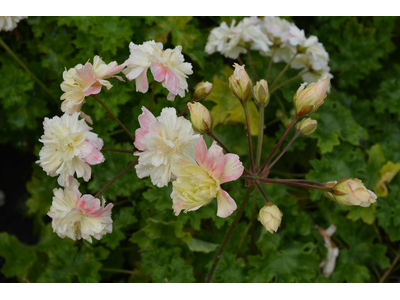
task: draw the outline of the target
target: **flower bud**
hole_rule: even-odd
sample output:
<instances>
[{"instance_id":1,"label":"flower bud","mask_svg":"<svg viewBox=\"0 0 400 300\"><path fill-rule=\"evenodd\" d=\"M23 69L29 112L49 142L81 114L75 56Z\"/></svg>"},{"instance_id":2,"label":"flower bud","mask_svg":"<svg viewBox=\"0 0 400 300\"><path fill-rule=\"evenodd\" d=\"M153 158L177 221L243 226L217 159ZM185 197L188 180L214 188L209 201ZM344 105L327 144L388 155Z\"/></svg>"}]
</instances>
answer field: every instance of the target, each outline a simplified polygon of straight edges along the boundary
<instances>
[{"instance_id":1,"label":"flower bud","mask_svg":"<svg viewBox=\"0 0 400 300\"><path fill-rule=\"evenodd\" d=\"M297 117L301 117L312 113L316 111L323 103L327 95L326 93L330 83L330 79L326 73L325 76L316 83L312 83L306 87L306 83L303 83L297 91L293 99L296 110Z\"/></svg>"},{"instance_id":2,"label":"flower bud","mask_svg":"<svg viewBox=\"0 0 400 300\"><path fill-rule=\"evenodd\" d=\"M369 207L371 204L376 202L377 196L371 191L367 189L364 185L361 180L355 178L351 179L342 179L333 187L331 192L324 192L324 195L342 205L350 206L351 205L366 207Z\"/></svg>"},{"instance_id":3,"label":"flower bud","mask_svg":"<svg viewBox=\"0 0 400 300\"><path fill-rule=\"evenodd\" d=\"M263 80L258 81L254 87L253 88L253 97L255 101L259 106L266 107L269 103L270 98L269 96L269 92L268 85L267 81L262 79Z\"/></svg>"},{"instance_id":4,"label":"flower bud","mask_svg":"<svg viewBox=\"0 0 400 300\"><path fill-rule=\"evenodd\" d=\"M197 102L195 103L189 103L188 105L190 112L192 124L194 129L200 133L204 133L212 130L213 126L213 119L212 115L206 107L201 104Z\"/></svg>"},{"instance_id":5,"label":"flower bud","mask_svg":"<svg viewBox=\"0 0 400 300\"><path fill-rule=\"evenodd\" d=\"M283 214L282 213L276 205L270 202L267 202L264 207L260 210L259 214L258 219L263 225L270 233L276 232L281 223L282 218Z\"/></svg>"},{"instance_id":6,"label":"flower bud","mask_svg":"<svg viewBox=\"0 0 400 300\"><path fill-rule=\"evenodd\" d=\"M211 83L207 82L199 82L195 87L195 91L193 96L192 101L199 101L205 98L211 93L212 85Z\"/></svg>"},{"instance_id":7,"label":"flower bud","mask_svg":"<svg viewBox=\"0 0 400 300\"><path fill-rule=\"evenodd\" d=\"M229 87L231 91L241 102L243 104L245 103L250 95L252 88L252 83L250 78L244 68L244 64L243 66L241 66L236 63L233 65L235 68L234 72L229 78Z\"/></svg>"},{"instance_id":8,"label":"flower bud","mask_svg":"<svg viewBox=\"0 0 400 300\"><path fill-rule=\"evenodd\" d=\"M299 131L301 135L305 135L306 136L311 134L316 130L317 126L317 121L310 118L306 118L304 119L303 119L299 122L296 124L296 128L298 132Z\"/></svg>"}]
</instances>

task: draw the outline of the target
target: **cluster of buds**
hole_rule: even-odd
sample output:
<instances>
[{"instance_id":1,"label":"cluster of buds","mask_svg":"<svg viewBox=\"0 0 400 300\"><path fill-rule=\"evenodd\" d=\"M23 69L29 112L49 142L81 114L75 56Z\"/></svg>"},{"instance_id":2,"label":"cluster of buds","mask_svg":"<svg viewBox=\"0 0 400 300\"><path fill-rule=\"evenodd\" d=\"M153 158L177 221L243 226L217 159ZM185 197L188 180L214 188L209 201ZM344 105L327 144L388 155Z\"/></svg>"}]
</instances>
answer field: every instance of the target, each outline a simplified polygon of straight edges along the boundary
<instances>
[{"instance_id":1,"label":"cluster of buds","mask_svg":"<svg viewBox=\"0 0 400 300\"><path fill-rule=\"evenodd\" d=\"M213 125L213 117L211 113L205 106L198 102L195 102L205 99L211 92L212 88L212 84L208 82L199 82L195 87L194 94L192 98L192 102L188 104L188 106L190 113L193 129L200 133L208 133L212 131Z\"/></svg>"}]
</instances>

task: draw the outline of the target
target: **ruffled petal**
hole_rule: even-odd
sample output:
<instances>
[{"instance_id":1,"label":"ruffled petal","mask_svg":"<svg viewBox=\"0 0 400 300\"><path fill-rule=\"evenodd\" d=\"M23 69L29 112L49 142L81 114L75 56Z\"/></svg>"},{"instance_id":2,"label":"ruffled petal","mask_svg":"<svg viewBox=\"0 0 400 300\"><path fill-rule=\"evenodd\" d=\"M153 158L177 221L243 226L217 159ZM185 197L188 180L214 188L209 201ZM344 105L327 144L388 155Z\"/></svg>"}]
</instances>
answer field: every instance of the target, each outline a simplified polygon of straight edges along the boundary
<instances>
[{"instance_id":1,"label":"ruffled petal","mask_svg":"<svg viewBox=\"0 0 400 300\"><path fill-rule=\"evenodd\" d=\"M217 216L222 217L220 218L225 218L231 215L237 208L237 206L235 202L230 196L227 192L221 189L218 193L217 196L218 207Z\"/></svg>"},{"instance_id":2,"label":"ruffled petal","mask_svg":"<svg viewBox=\"0 0 400 300\"><path fill-rule=\"evenodd\" d=\"M221 184L227 182L232 181L237 179L243 174L244 168L242 163L240 160L238 155L229 153L225 155L225 159L224 170L222 174L221 173L220 182Z\"/></svg>"}]
</instances>

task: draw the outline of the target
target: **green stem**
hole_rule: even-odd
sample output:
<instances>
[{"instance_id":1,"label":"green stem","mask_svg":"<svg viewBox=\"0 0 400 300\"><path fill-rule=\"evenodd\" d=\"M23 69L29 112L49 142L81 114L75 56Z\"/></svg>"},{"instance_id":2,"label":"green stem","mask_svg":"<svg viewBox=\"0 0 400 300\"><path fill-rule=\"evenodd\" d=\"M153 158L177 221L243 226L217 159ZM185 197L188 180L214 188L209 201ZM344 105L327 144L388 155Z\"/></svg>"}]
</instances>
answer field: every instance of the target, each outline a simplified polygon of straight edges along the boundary
<instances>
[{"instance_id":1,"label":"green stem","mask_svg":"<svg viewBox=\"0 0 400 300\"><path fill-rule=\"evenodd\" d=\"M195 100L194 102L193 98L189 101L191 102L188 102L184 109L177 115L179 117L183 115L189 108L188 104L189 105L191 103L195 103Z\"/></svg>"},{"instance_id":2,"label":"green stem","mask_svg":"<svg viewBox=\"0 0 400 300\"><path fill-rule=\"evenodd\" d=\"M276 184L287 185L295 186L300 187L311 189L315 189L325 191L331 191L332 189L333 188L329 188L320 186L309 185L295 182L283 181L279 180L281 179L263 178L259 178L256 180L258 180L262 183ZM244 179L248 179L246 178L244 177Z\"/></svg>"},{"instance_id":3,"label":"green stem","mask_svg":"<svg viewBox=\"0 0 400 300\"><path fill-rule=\"evenodd\" d=\"M130 164L123 170L106 184L94 197L94 198L98 198L98 196L99 196L114 182L122 175L127 171L138 163L138 159L135 160L135 161Z\"/></svg>"},{"instance_id":4,"label":"green stem","mask_svg":"<svg viewBox=\"0 0 400 300\"><path fill-rule=\"evenodd\" d=\"M274 93L273 92L277 90L283 86L287 84L296 79L301 78L301 76L305 74L308 71L303 71L298 74L290 78L277 86L270 90L270 95Z\"/></svg>"},{"instance_id":5,"label":"green stem","mask_svg":"<svg viewBox=\"0 0 400 300\"><path fill-rule=\"evenodd\" d=\"M300 174L285 172L277 170L271 170L271 174L272 173L283 176L288 177L296 177L300 178L304 177L309 174L307 173L298 173Z\"/></svg>"},{"instance_id":6,"label":"green stem","mask_svg":"<svg viewBox=\"0 0 400 300\"><path fill-rule=\"evenodd\" d=\"M238 255L242 245L247 235L247 234L251 227L251 223L249 223L246 227L242 234L240 238L238 247L236 251L236 255Z\"/></svg>"},{"instance_id":7,"label":"green stem","mask_svg":"<svg viewBox=\"0 0 400 300\"><path fill-rule=\"evenodd\" d=\"M307 183L316 185L321 186L326 186L324 185L326 184L315 181L303 179L281 179L281 178L278 180L288 182L292 182Z\"/></svg>"},{"instance_id":8,"label":"green stem","mask_svg":"<svg viewBox=\"0 0 400 300\"><path fill-rule=\"evenodd\" d=\"M290 66L290 65L293 61L297 55L297 52L286 65L282 71L281 71L273 82L270 87L270 89L272 89L274 85L278 82L280 78L286 71Z\"/></svg>"},{"instance_id":9,"label":"green stem","mask_svg":"<svg viewBox=\"0 0 400 300\"><path fill-rule=\"evenodd\" d=\"M249 61L254 77L256 81L258 81L258 77L255 69L253 61L251 56L250 49L247 49L248 57Z\"/></svg>"},{"instance_id":10,"label":"green stem","mask_svg":"<svg viewBox=\"0 0 400 300\"><path fill-rule=\"evenodd\" d=\"M249 147L249 152L251 163L251 169L250 167L251 172L254 172L254 160L252 143L251 132L249 115L247 101L243 105L244 110L246 119L248 141Z\"/></svg>"},{"instance_id":11,"label":"green stem","mask_svg":"<svg viewBox=\"0 0 400 300\"><path fill-rule=\"evenodd\" d=\"M157 85L158 82L156 81L154 81L151 92L151 94L149 106L149 110L151 113L154 97L154 96Z\"/></svg>"},{"instance_id":12,"label":"green stem","mask_svg":"<svg viewBox=\"0 0 400 300\"><path fill-rule=\"evenodd\" d=\"M178 115L178 117L182 116L188 109L188 104Z\"/></svg>"},{"instance_id":13,"label":"green stem","mask_svg":"<svg viewBox=\"0 0 400 300\"><path fill-rule=\"evenodd\" d=\"M271 159L273 155L277 150L284 140L289 132L296 122L297 121L297 117L294 117L294 118L279 141L275 146L271 152L261 168L259 170L259 174L262 174L264 169L267 165Z\"/></svg>"},{"instance_id":14,"label":"green stem","mask_svg":"<svg viewBox=\"0 0 400 300\"><path fill-rule=\"evenodd\" d=\"M294 141L300 134L299 130L298 132L297 130L293 137L286 146L281 152L275 159L265 170L263 173L264 174L268 173L270 170L279 160L291 145Z\"/></svg>"},{"instance_id":15,"label":"green stem","mask_svg":"<svg viewBox=\"0 0 400 300\"><path fill-rule=\"evenodd\" d=\"M264 198L265 198L266 202L266 203L270 202L260 183L258 180L255 180L255 183L257 187L261 193Z\"/></svg>"},{"instance_id":16,"label":"green stem","mask_svg":"<svg viewBox=\"0 0 400 300\"><path fill-rule=\"evenodd\" d=\"M253 202L251 218L250 223L251 234L250 247L250 253L254 255L256 252L255 225L255 221L257 209L256 193L253 197Z\"/></svg>"},{"instance_id":17,"label":"green stem","mask_svg":"<svg viewBox=\"0 0 400 300\"><path fill-rule=\"evenodd\" d=\"M380 281L380 283L383 283L387 277L391 272L397 263L399 259L399 255L396 255L396 256L392 264L388 270L386 270L386 271L382 277Z\"/></svg>"},{"instance_id":18,"label":"green stem","mask_svg":"<svg viewBox=\"0 0 400 300\"><path fill-rule=\"evenodd\" d=\"M129 131L122 123L111 111L101 99L96 95L90 95L94 98L106 109L109 114L114 120L118 122L118 123L129 136L134 142L135 140L135 139L131 133Z\"/></svg>"},{"instance_id":19,"label":"green stem","mask_svg":"<svg viewBox=\"0 0 400 300\"><path fill-rule=\"evenodd\" d=\"M254 190L255 186L253 185L247 189L244 199L242 203L238 209L236 213L236 215L223 240L218 250L213 262L206 279L206 283L211 283L216 268L229 241L244 211L246 205L249 199L251 194Z\"/></svg>"},{"instance_id":20,"label":"green stem","mask_svg":"<svg viewBox=\"0 0 400 300\"><path fill-rule=\"evenodd\" d=\"M259 109L260 111L259 133L258 142L257 157L256 161L256 165L257 169L259 168L261 156L263 140L264 132L264 117L265 109L264 105L260 105Z\"/></svg>"},{"instance_id":21,"label":"green stem","mask_svg":"<svg viewBox=\"0 0 400 300\"><path fill-rule=\"evenodd\" d=\"M34 79L40 86L46 94L47 94L58 103L58 100L55 98L54 97L52 93L39 78L34 75L30 70L17 56L8 46L0 37L0 44L17 63Z\"/></svg>"},{"instance_id":22,"label":"green stem","mask_svg":"<svg viewBox=\"0 0 400 300\"><path fill-rule=\"evenodd\" d=\"M269 63L267 72L266 76L266 80L267 82L270 74L270 71L272 66L273 60L276 50L276 48L274 48L274 49L271 56Z\"/></svg>"},{"instance_id":23,"label":"green stem","mask_svg":"<svg viewBox=\"0 0 400 300\"><path fill-rule=\"evenodd\" d=\"M231 153L229 149L216 137L212 131L209 131L205 133L210 136L212 138L224 149L226 153Z\"/></svg>"}]
</instances>

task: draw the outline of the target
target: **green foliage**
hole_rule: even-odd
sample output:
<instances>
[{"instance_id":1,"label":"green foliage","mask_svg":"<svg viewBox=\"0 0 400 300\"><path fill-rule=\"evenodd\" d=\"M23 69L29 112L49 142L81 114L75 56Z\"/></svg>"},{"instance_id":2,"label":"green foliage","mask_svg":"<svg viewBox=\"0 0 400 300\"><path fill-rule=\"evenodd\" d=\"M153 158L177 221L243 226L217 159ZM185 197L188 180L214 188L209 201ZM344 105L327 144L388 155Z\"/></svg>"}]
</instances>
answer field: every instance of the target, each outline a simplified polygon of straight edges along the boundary
<instances>
[{"instance_id":1,"label":"green foliage","mask_svg":"<svg viewBox=\"0 0 400 300\"><path fill-rule=\"evenodd\" d=\"M181 249L176 247L168 248L159 247L159 248L150 251L146 251L142 252L142 269L145 274L149 274L154 282L194 282L193 271L192 266L186 264L184 260L180 256Z\"/></svg>"},{"instance_id":2,"label":"green foliage","mask_svg":"<svg viewBox=\"0 0 400 300\"><path fill-rule=\"evenodd\" d=\"M6 259L6 263L2 268L2 272L5 276L10 277L16 276L19 277L26 277L28 270L36 259L35 251L30 247L18 241L17 237L7 234L9 233L0 233L0 255Z\"/></svg>"},{"instance_id":3,"label":"green foliage","mask_svg":"<svg viewBox=\"0 0 400 300\"><path fill-rule=\"evenodd\" d=\"M59 238L53 231L47 213L52 201L53 189L59 187L55 178L50 177L35 163L41 146L37 141L43 133L42 124L44 117L60 116L62 72L99 54L106 62L123 63L129 55L129 41L138 44L151 39L163 43L166 49L182 44L185 60L192 63L194 74L188 77L189 91L184 99L177 97L174 102L166 100L167 91L158 83L152 111L157 116L164 107L171 106L180 112L191 98L194 86L201 80L213 82L213 90L204 103L214 115L214 133L233 153L237 153L246 167L250 165L244 116L240 102L229 92L228 81L234 61L219 54L207 55L204 50L209 32L223 21L230 23L231 17L31 17L20 22L16 31L10 33L0 32L1 38L51 93L51 96L4 50L0 48L0 143L5 152L4 159L20 162L19 152L27 159L15 167L20 173L10 189L19 193L8 193L8 186L0 187L6 194L4 225L18 216L24 235L10 224L0 235L0 273L11 282L204 282L217 250L235 215L225 219L216 216L217 200L197 210L175 216L172 209L171 186L160 189L152 185L149 179L138 179L133 168L114 182L103 194L106 201L112 203L113 233L91 243ZM256 219L259 210L266 202L259 192L253 194L215 272L212 282L378 282L394 260L400 237L400 123L400 55L396 45L399 38L399 17L294 17L293 21L309 35L316 35L328 51L333 75L331 91L318 111L310 116L318 121L318 128L311 136L298 138L271 171L271 178L304 178L321 182L339 180L343 178L359 178L378 195L377 203L368 207L343 207L324 197L320 191L280 185L263 185L268 197L284 212L281 227L275 235L268 233ZM99 96L132 133L137 129L141 107L149 105L150 93L137 93L134 82L110 79L113 89L103 88ZM283 133L294 114L292 99L301 81L295 79L274 93L266 110L262 162L266 158ZM93 129L104 141L106 148L135 150L132 142L94 98L87 97L83 110L94 120ZM94 194L137 157L127 153L104 152L106 162L92 167L92 178L87 184L81 180L80 190L84 194ZM337 228L331 239L339 251L335 269L329 278L323 278L320 263L326 259L327 249L317 228L326 228L333 223ZM254 148L257 142L259 111L253 100L249 100L250 122ZM240 206L245 190L242 180L222 185ZM269 59L252 50L252 57L259 79L265 77ZM269 83L278 75L285 65L281 63L272 65ZM385 281L397 282L400 271L395 267ZM296 70L290 69L281 77L281 83L297 74ZM247 56L241 55L251 79L255 82ZM207 135L205 139L209 146L212 141ZM154 81L149 74L150 87Z\"/></svg>"}]
</instances>

